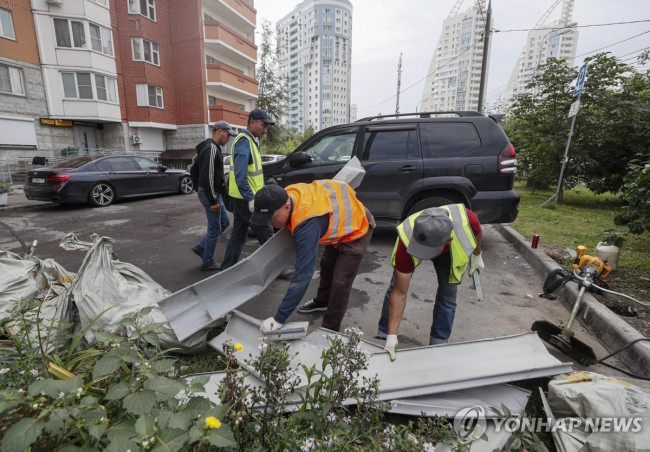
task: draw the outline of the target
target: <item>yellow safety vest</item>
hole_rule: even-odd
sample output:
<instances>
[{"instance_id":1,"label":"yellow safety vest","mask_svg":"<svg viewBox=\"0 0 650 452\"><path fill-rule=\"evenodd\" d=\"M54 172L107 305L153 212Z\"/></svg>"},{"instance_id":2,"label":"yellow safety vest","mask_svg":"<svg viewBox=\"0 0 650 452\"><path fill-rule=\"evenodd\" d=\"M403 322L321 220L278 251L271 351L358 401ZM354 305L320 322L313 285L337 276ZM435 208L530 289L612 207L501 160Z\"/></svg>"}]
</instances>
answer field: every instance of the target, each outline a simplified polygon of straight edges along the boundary
<instances>
[{"instance_id":1,"label":"yellow safety vest","mask_svg":"<svg viewBox=\"0 0 650 452\"><path fill-rule=\"evenodd\" d=\"M238 141L243 138L247 139L249 141L252 163L249 164L247 170L247 179L250 187L254 194L264 186L264 182L261 157L259 149L255 140L245 133L240 133L233 142L231 149L233 150L233 154L230 160L230 167L229 188L228 192L229 196L234 198L243 199L236 182L236 179L234 171L234 161L235 157L234 153L235 147Z\"/></svg>"},{"instance_id":2,"label":"yellow safety vest","mask_svg":"<svg viewBox=\"0 0 650 452\"><path fill-rule=\"evenodd\" d=\"M462 204L454 204L438 207L447 211L453 224L453 229L451 235L453 239L450 245L451 261L451 269L449 279L449 283L454 284L460 283L462 277L470 260L470 258L477 244L474 234L470 226L465 206ZM395 257L400 239L406 248L408 248L416 218L423 212L417 212L409 217L397 227L398 235L393 251L391 259L392 266L395 267ZM423 260L411 255L415 267L421 264Z\"/></svg>"}]
</instances>

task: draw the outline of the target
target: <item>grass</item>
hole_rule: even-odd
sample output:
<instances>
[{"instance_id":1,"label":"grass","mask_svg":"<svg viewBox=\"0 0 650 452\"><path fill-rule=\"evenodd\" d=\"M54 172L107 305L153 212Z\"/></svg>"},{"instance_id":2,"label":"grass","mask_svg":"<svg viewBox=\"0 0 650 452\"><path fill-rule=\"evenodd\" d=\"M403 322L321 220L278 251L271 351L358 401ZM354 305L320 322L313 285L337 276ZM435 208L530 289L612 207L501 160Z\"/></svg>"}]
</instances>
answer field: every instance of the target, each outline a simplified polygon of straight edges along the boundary
<instances>
[{"instance_id":1,"label":"grass","mask_svg":"<svg viewBox=\"0 0 650 452\"><path fill-rule=\"evenodd\" d=\"M567 247L575 250L580 244L587 247L587 254L593 255L597 243L603 239L597 236L610 228L618 232L627 233L621 252L618 268L606 279L612 290L632 296L646 302L650 291L650 282L640 278L650 278L650 234L646 233L639 235L631 234L626 226L620 227L615 226L613 220L621 211L623 205L618 196L610 193L598 195L583 187L577 187L564 193L564 204L558 204L555 209L546 207L554 203L550 202L543 208L539 206L556 193L554 189L532 191L526 187L526 180L516 180L515 188L521 196L520 211L517 219L511 226L529 240L537 233L540 237L540 246L549 246L555 249L558 254L566 256L562 264L564 268L569 268L569 255L562 251Z\"/></svg>"}]
</instances>

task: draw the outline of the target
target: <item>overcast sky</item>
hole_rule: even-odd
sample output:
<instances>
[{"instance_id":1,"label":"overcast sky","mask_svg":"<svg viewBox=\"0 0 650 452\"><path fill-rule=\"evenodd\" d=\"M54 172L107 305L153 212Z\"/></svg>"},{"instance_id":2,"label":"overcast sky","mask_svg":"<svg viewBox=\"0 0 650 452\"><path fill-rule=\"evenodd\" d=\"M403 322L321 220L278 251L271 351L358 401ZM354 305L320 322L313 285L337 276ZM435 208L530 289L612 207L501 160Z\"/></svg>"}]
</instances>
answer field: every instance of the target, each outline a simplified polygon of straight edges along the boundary
<instances>
[{"instance_id":1,"label":"overcast sky","mask_svg":"<svg viewBox=\"0 0 650 452\"><path fill-rule=\"evenodd\" d=\"M397 68L400 52L403 52L400 104L400 112L414 112L418 108L431 58L441 32L442 24L457 0L353 0L352 71L351 103L357 104L358 117L394 112L396 100ZM609 23L648 20L642 23L580 28L577 51L578 56L650 30L650 0L575 0L573 19L579 26ZM504 92L513 67L523 46L527 32L500 32L492 34L491 55L488 78L487 99L488 105ZM493 26L496 30L528 29L533 27L555 0L492 0ZM267 19L274 23L292 11L301 2L297 0L255 0L259 32L262 20ZM625 55L650 46L650 32L602 50L625 59L638 54ZM549 17L547 23L560 18L561 3ZM461 12L473 6L473 0L465 0ZM575 58L577 66L588 55ZM261 43L261 35L256 35L256 43Z\"/></svg>"}]
</instances>

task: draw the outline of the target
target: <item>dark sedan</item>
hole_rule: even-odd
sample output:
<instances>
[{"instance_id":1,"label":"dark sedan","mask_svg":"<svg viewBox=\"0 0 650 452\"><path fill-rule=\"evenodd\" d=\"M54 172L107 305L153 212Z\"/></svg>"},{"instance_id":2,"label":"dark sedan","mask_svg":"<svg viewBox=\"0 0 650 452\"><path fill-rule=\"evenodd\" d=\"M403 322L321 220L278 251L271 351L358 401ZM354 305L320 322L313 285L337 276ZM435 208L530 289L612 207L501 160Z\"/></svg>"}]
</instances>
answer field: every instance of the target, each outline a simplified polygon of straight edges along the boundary
<instances>
[{"instance_id":1,"label":"dark sedan","mask_svg":"<svg viewBox=\"0 0 650 452\"><path fill-rule=\"evenodd\" d=\"M27 171L27 183L24 188L27 199L63 203L87 203L93 206L102 207L111 205L115 200L168 193L190 194L193 190L193 184L188 171L167 168L151 160L136 156L122 156L88 157L83 156L71 159L53 166Z\"/></svg>"}]
</instances>

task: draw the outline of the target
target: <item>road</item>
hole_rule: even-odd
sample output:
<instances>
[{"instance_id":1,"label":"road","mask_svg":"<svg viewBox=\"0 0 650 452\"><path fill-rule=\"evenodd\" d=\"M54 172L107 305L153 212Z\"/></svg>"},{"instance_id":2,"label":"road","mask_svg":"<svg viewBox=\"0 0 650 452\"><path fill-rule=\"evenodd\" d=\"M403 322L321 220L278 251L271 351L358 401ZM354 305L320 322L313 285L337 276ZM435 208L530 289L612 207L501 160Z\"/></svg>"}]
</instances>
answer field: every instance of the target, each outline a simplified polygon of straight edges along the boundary
<instances>
[{"instance_id":1,"label":"road","mask_svg":"<svg viewBox=\"0 0 650 452\"><path fill-rule=\"evenodd\" d=\"M89 241L91 233L115 239L114 252L119 260L138 266L164 287L174 292L212 275L200 270L200 259L190 251L205 232L206 218L196 194L158 197L124 202L104 208L98 208L45 205L1 213L0 220L15 230L27 244L38 239L35 257L52 258L68 270L76 273L85 254L77 251L65 251L57 245L62 237L73 232L80 240ZM476 302L476 293L469 288L469 282L465 279L459 289L457 314L450 342L482 339L527 332L534 321L543 319L558 324L565 324L570 313L558 302L537 297L543 284L540 277L505 239L491 225L485 225L483 237L483 254L486 267L481 278L485 301ZM374 336L385 291L391 276L390 258L395 238L393 231L376 231L354 284L348 309L342 327L355 326L361 328L369 340ZM426 263L417 269L413 278L399 337L401 347L424 345L428 343L435 291L435 275L432 264ZM259 319L264 319L274 314L288 286L288 280L277 279L261 294L243 305L240 310ZM575 324L574 329L577 338L592 346L597 356L603 356L608 352L590 332L581 325ZM0 246L15 252L22 251L19 242L7 231L0 228ZM294 313L290 321L310 320L310 327L319 327L321 315ZM230 230L220 238L216 251L217 261L223 256ZM318 270L304 299L309 299L315 295L318 282ZM253 253L257 247L256 239L249 237L243 256ZM619 373L601 366L591 366L590 370L610 375ZM550 346L550 352L564 362L571 360Z\"/></svg>"}]
</instances>

